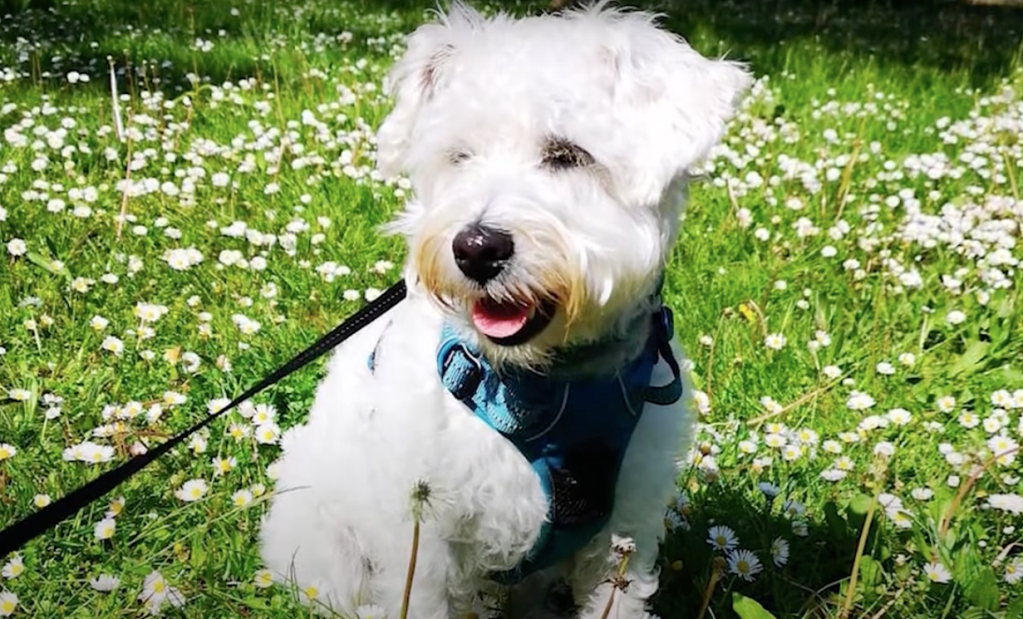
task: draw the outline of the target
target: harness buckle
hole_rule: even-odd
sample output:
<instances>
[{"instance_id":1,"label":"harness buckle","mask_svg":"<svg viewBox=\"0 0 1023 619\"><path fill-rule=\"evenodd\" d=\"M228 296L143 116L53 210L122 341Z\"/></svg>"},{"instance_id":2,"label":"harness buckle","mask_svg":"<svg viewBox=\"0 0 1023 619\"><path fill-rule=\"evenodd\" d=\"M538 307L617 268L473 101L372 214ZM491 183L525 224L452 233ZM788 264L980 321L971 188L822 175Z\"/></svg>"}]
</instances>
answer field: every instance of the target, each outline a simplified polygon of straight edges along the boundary
<instances>
[{"instance_id":1,"label":"harness buckle","mask_svg":"<svg viewBox=\"0 0 1023 619\"><path fill-rule=\"evenodd\" d=\"M483 374L483 367L481 363L462 342L456 342L448 348L442 362L442 381L447 389L459 400L463 401L469 399L474 395L482 380Z\"/></svg>"}]
</instances>

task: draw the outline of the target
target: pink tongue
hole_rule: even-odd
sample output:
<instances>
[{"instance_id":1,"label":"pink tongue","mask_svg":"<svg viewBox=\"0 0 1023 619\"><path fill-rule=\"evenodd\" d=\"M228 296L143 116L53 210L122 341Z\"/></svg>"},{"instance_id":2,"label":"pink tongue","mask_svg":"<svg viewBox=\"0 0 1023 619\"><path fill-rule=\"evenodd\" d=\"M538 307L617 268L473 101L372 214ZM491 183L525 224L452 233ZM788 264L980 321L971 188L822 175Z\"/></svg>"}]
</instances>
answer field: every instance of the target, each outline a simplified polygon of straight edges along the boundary
<instances>
[{"instance_id":1,"label":"pink tongue","mask_svg":"<svg viewBox=\"0 0 1023 619\"><path fill-rule=\"evenodd\" d=\"M476 302L472 309L472 321L479 330L486 335L493 338L505 338L514 335L524 327L529 317L529 308L525 306L509 304L501 304L487 300Z\"/></svg>"}]
</instances>

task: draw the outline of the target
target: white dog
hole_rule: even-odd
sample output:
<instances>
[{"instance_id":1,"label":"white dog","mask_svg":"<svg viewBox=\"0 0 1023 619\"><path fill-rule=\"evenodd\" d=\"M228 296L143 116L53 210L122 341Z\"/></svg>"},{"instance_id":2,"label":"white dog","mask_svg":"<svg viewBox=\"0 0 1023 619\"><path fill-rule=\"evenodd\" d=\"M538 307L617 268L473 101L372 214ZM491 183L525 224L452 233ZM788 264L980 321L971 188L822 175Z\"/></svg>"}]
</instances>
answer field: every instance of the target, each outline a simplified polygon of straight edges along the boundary
<instances>
[{"instance_id":1,"label":"white dog","mask_svg":"<svg viewBox=\"0 0 1023 619\"><path fill-rule=\"evenodd\" d=\"M611 9L604 2L576 11L517 20L503 14L487 18L460 4L414 33L388 81L397 103L378 131L378 162L386 175L408 172L415 195L392 228L408 238L407 299L335 352L306 424L286 433L275 496L261 532L262 557L277 576L315 594L314 602L353 618L361 605L376 605L396 619L405 593L415 520L422 522L408 614L416 619L461 617L477 608L480 591L516 591L520 581L555 576L569 585L581 617L598 618L613 595L611 618L640 618L658 585L657 559L666 506L675 492L677 458L689 447L693 423L672 338L671 313L661 307L658 287L679 226L688 173L720 138L751 78L735 63L704 58L677 37L658 28L649 14ZM629 555L623 578L617 577L624 553Z\"/></svg>"}]
</instances>

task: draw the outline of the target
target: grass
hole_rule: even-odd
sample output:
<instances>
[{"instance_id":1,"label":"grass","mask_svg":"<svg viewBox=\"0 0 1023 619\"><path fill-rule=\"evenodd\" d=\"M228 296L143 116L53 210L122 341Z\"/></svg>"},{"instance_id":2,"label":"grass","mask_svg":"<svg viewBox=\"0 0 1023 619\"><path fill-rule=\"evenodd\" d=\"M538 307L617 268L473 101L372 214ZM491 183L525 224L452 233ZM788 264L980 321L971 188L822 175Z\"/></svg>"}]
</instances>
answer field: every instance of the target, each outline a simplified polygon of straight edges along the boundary
<instances>
[{"instance_id":1,"label":"grass","mask_svg":"<svg viewBox=\"0 0 1023 619\"><path fill-rule=\"evenodd\" d=\"M689 352L703 412L699 443L679 471L680 500L667 515L661 590L651 610L662 617L780 617L1021 617L1023 600L1020 512L1020 460L1011 451L1023 432L1023 324L1018 276L1021 168L1020 14L944 3L760 2L662 2L668 21L704 52L747 60L761 79L703 181L696 185L666 283L666 300L676 309L678 336ZM403 186L372 174L372 131L388 108L379 81L426 4L375 2L206 2L91 0L37 4L0 2L0 61L0 394L0 525L18 519L126 458L134 446L154 443L204 416L210 403L242 391L395 280L404 249L375 232L400 206ZM293 617L309 613L284 587L263 588L254 539L273 476L277 433L302 421L320 373L311 368L255 399L276 414L268 425L232 413L202 438L158 462L100 503L4 560L0 612L33 617L123 617L146 612L139 593L159 575L187 601L162 613L191 617ZM707 538L710 527L727 527L764 568L747 580ZM107 59L116 69L126 140L113 130ZM172 250L194 247L203 260L178 271ZM113 592L100 592L88 582L103 573L120 579ZM181 490L206 483L201 501L183 501ZM116 525L109 539L96 539L98 522ZM76 454L105 462L67 461Z\"/></svg>"}]
</instances>

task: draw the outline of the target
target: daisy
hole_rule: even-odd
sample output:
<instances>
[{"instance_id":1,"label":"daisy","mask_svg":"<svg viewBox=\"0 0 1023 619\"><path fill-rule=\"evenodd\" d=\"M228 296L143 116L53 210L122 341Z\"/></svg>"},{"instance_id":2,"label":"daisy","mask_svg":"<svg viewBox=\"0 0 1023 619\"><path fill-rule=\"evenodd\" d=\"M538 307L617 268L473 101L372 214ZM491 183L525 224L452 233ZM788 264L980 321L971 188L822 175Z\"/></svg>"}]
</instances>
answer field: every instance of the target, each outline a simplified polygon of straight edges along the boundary
<instances>
[{"instance_id":1,"label":"daisy","mask_svg":"<svg viewBox=\"0 0 1023 619\"><path fill-rule=\"evenodd\" d=\"M122 496L112 501L111 502L105 514L105 518L113 518L121 514L123 510L125 502L125 498Z\"/></svg>"},{"instance_id":2,"label":"daisy","mask_svg":"<svg viewBox=\"0 0 1023 619\"><path fill-rule=\"evenodd\" d=\"M798 501L796 501L791 499L784 502L782 510L787 517L792 518L803 515L805 512L805 506Z\"/></svg>"},{"instance_id":3,"label":"daisy","mask_svg":"<svg viewBox=\"0 0 1023 619\"><path fill-rule=\"evenodd\" d=\"M369 605L363 605L358 607L355 612L356 612L357 619L387 619L387 611L380 606L371 604Z\"/></svg>"},{"instance_id":4,"label":"daisy","mask_svg":"<svg viewBox=\"0 0 1023 619\"><path fill-rule=\"evenodd\" d=\"M939 562L933 561L923 567L926 575L931 582L942 584L948 583L951 579L951 574L945 566Z\"/></svg>"},{"instance_id":5,"label":"daisy","mask_svg":"<svg viewBox=\"0 0 1023 619\"><path fill-rule=\"evenodd\" d=\"M17 238L15 238L7 243L7 248L8 252L11 256L18 257L24 255L27 250L27 246L24 240Z\"/></svg>"},{"instance_id":6,"label":"daisy","mask_svg":"<svg viewBox=\"0 0 1023 619\"><path fill-rule=\"evenodd\" d=\"M192 479L184 483L181 488L175 491L175 496L185 502L191 502L199 500L206 494L208 487L205 481L201 479Z\"/></svg>"},{"instance_id":7,"label":"daisy","mask_svg":"<svg viewBox=\"0 0 1023 619\"><path fill-rule=\"evenodd\" d=\"M987 503L988 507L1000 510L1015 515L1023 514L1023 497L1018 494L992 494L987 497Z\"/></svg>"},{"instance_id":8,"label":"daisy","mask_svg":"<svg viewBox=\"0 0 1023 619\"><path fill-rule=\"evenodd\" d=\"M255 405L252 421L255 425L262 425L274 420L276 411L272 405L261 403Z\"/></svg>"},{"instance_id":9,"label":"daisy","mask_svg":"<svg viewBox=\"0 0 1023 619\"><path fill-rule=\"evenodd\" d=\"M9 460L7 459L13 458L17 454L17 450L14 446L7 443L0 443L0 461Z\"/></svg>"},{"instance_id":10,"label":"daisy","mask_svg":"<svg viewBox=\"0 0 1023 619\"><path fill-rule=\"evenodd\" d=\"M258 588L268 588L273 585L273 577L271 571L268 569L260 569L254 574L253 583Z\"/></svg>"},{"instance_id":11,"label":"daisy","mask_svg":"<svg viewBox=\"0 0 1023 619\"><path fill-rule=\"evenodd\" d=\"M5 590L0 592L0 616L4 617L11 616L17 607L18 603L18 596L11 592Z\"/></svg>"},{"instance_id":12,"label":"daisy","mask_svg":"<svg viewBox=\"0 0 1023 619\"><path fill-rule=\"evenodd\" d=\"M1005 582L1012 584L1019 582L1023 577L1023 557L1018 556L1006 564L1005 570L1003 578Z\"/></svg>"},{"instance_id":13,"label":"daisy","mask_svg":"<svg viewBox=\"0 0 1023 619\"><path fill-rule=\"evenodd\" d=\"M987 446L993 453L996 463L1001 466L1011 466L1015 461L1019 448L1019 444L1013 439L1007 436L1001 435L997 435L987 441Z\"/></svg>"},{"instance_id":14,"label":"daisy","mask_svg":"<svg viewBox=\"0 0 1023 619\"><path fill-rule=\"evenodd\" d=\"M302 601L307 604L311 602L317 598L319 594L319 591L317 587L313 585L309 585L299 591Z\"/></svg>"},{"instance_id":15,"label":"daisy","mask_svg":"<svg viewBox=\"0 0 1023 619\"><path fill-rule=\"evenodd\" d=\"M948 413L953 411L956 405L956 398L949 395L938 397L936 402L939 412Z\"/></svg>"},{"instance_id":16,"label":"daisy","mask_svg":"<svg viewBox=\"0 0 1023 619\"><path fill-rule=\"evenodd\" d=\"M826 481L832 482L836 482L841 480L845 478L848 474L845 470L831 469L827 469L821 472L820 477Z\"/></svg>"},{"instance_id":17,"label":"daisy","mask_svg":"<svg viewBox=\"0 0 1023 619\"><path fill-rule=\"evenodd\" d=\"M779 537L772 542L771 549L772 561L778 568L786 565L789 559L790 549L788 541Z\"/></svg>"},{"instance_id":18,"label":"daisy","mask_svg":"<svg viewBox=\"0 0 1023 619\"><path fill-rule=\"evenodd\" d=\"M787 340L783 334L777 333L773 333L766 336L764 342L766 347L772 350L781 350L785 345Z\"/></svg>"},{"instance_id":19,"label":"daisy","mask_svg":"<svg viewBox=\"0 0 1023 619\"><path fill-rule=\"evenodd\" d=\"M256 439L259 444L273 444L277 442L280 436L280 428L273 422L268 422L258 426L256 433Z\"/></svg>"},{"instance_id":20,"label":"daisy","mask_svg":"<svg viewBox=\"0 0 1023 619\"><path fill-rule=\"evenodd\" d=\"M249 490L244 489L236 492L232 495L232 503L238 507L244 507L250 504L253 499L253 493Z\"/></svg>"},{"instance_id":21,"label":"daisy","mask_svg":"<svg viewBox=\"0 0 1023 619\"><path fill-rule=\"evenodd\" d=\"M101 344L101 349L105 350L119 356L123 353L124 347L123 341L114 336L106 336Z\"/></svg>"},{"instance_id":22,"label":"daisy","mask_svg":"<svg viewBox=\"0 0 1023 619\"><path fill-rule=\"evenodd\" d=\"M38 494L34 496L33 501L34 507L41 508L45 507L51 503L51 497L47 494Z\"/></svg>"},{"instance_id":23,"label":"daisy","mask_svg":"<svg viewBox=\"0 0 1023 619\"><path fill-rule=\"evenodd\" d=\"M852 391L847 400L847 407L851 410L865 410L871 407L876 403L873 397L865 393L857 391Z\"/></svg>"},{"instance_id":24,"label":"daisy","mask_svg":"<svg viewBox=\"0 0 1023 619\"><path fill-rule=\"evenodd\" d=\"M223 475L233 470L237 463L236 459L233 457L224 458L220 457L216 457L211 460L215 475Z\"/></svg>"},{"instance_id":25,"label":"daisy","mask_svg":"<svg viewBox=\"0 0 1023 619\"><path fill-rule=\"evenodd\" d=\"M664 522L665 529L669 531L674 531L678 529L684 528L685 524L683 518L674 510L668 510L666 512Z\"/></svg>"},{"instance_id":26,"label":"daisy","mask_svg":"<svg viewBox=\"0 0 1023 619\"><path fill-rule=\"evenodd\" d=\"M120 583L119 578L115 576L107 574L101 574L89 581L91 587L95 590L101 592L109 592L114 590Z\"/></svg>"},{"instance_id":27,"label":"daisy","mask_svg":"<svg viewBox=\"0 0 1023 619\"><path fill-rule=\"evenodd\" d=\"M94 535L97 540L106 540L112 538L115 532L116 526L116 521L112 518L105 518L96 523L94 530Z\"/></svg>"},{"instance_id":28,"label":"daisy","mask_svg":"<svg viewBox=\"0 0 1023 619\"><path fill-rule=\"evenodd\" d=\"M926 501L933 497L933 492L931 489L923 487L925 488L916 488L911 491L911 495L915 500L922 501Z\"/></svg>"},{"instance_id":29,"label":"daisy","mask_svg":"<svg viewBox=\"0 0 1023 619\"><path fill-rule=\"evenodd\" d=\"M780 488L777 486L768 482L760 482L758 485L758 489L764 494L766 498L771 499L775 498L780 492Z\"/></svg>"},{"instance_id":30,"label":"daisy","mask_svg":"<svg viewBox=\"0 0 1023 619\"><path fill-rule=\"evenodd\" d=\"M782 456L785 461L790 462L797 460L803 455L803 447L796 444L789 444L784 447L782 451Z\"/></svg>"},{"instance_id":31,"label":"daisy","mask_svg":"<svg viewBox=\"0 0 1023 619\"><path fill-rule=\"evenodd\" d=\"M738 539L735 533L731 528L721 525L711 527L708 531L708 536L707 541L714 549L726 552L738 547Z\"/></svg>"},{"instance_id":32,"label":"daisy","mask_svg":"<svg viewBox=\"0 0 1023 619\"><path fill-rule=\"evenodd\" d=\"M755 580L755 576L764 569L760 561L752 551L741 549L729 553L727 559L730 572L739 576L744 580L751 582Z\"/></svg>"},{"instance_id":33,"label":"daisy","mask_svg":"<svg viewBox=\"0 0 1023 619\"><path fill-rule=\"evenodd\" d=\"M7 562L0 571L0 575L9 580L20 576L25 570L22 557L18 555Z\"/></svg>"},{"instance_id":34,"label":"daisy","mask_svg":"<svg viewBox=\"0 0 1023 619\"><path fill-rule=\"evenodd\" d=\"M166 596L167 590L167 583L161 574L157 571L154 571L145 577L143 585L143 590L138 597L139 601L148 602L154 599L161 599Z\"/></svg>"},{"instance_id":35,"label":"daisy","mask_svg":"<svg viewBox=\"0 0 1023 619\"><path fill-rule=\"evenodd\" d=\"M822 443L822 449L827 453L836 454L840 454L842 451L842 446L839 442L832 439L828 439Z\"/></svg>"},{"instance_id":36,"label":"daisy","mask_svg":"<svg viewBox=\"0 0 1023 619\"><path fill-rule=\"evenodd\" d=\"M958 421L961 426L968 429L971 429L979 425L980 421L977 415L970 411L963 410L958 417Z\"/></svg>"},{"instance_id":37,"label":"daisy","mask_svg":"<svg viewBox=\"0 0 1023 619\"><path fill-rule=\"evenodd\" d=\"M908 424L912 418L911 412L901 408L896 408L888 411L887 416L888 420L893 424L897 426L902 426Z\"/></svg>"}]
</instances>

